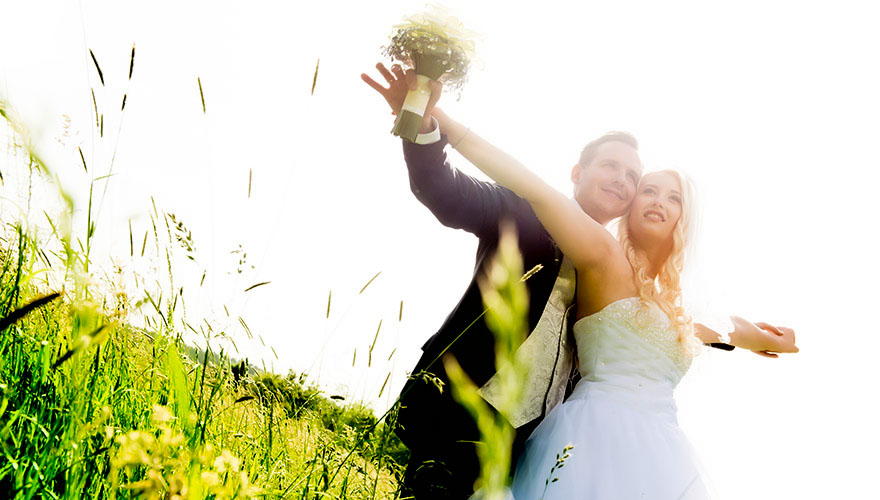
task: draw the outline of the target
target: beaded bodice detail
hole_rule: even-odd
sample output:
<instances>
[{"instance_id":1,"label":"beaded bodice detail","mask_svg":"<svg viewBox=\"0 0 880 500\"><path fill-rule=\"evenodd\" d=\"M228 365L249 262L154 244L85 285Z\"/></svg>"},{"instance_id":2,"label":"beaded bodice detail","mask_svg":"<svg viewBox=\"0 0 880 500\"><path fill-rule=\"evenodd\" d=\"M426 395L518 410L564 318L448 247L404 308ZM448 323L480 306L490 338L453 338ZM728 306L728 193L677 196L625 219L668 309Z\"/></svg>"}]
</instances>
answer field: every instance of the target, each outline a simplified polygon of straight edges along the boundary
<instances>
[{"instance_id":1,"label":"beaded bodice detail","mask_svg":"<svg viewBox=\"0 0 880 500\"><path fill-rule=\"evenodd\" d=\"M630 297L613 302L601 310L577 321L573 327L582 378L595 381L614 380L625 380L640 387L646 382L658 382L674 387L689 368L693 357L678 339L678 332L673 328L669 319L656 305L642 303L638 297Z\"/></svg>"}]
</instances>

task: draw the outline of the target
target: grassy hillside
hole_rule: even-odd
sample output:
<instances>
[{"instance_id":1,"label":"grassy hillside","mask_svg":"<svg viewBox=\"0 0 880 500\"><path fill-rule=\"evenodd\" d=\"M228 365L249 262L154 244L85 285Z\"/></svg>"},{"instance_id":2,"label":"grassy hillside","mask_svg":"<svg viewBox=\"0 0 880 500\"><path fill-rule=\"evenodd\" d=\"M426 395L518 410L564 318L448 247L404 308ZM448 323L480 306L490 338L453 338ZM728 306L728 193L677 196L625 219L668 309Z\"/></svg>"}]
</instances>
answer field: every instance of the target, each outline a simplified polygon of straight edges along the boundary
<instances>
[{"instance_id":1,"label":"grassy hillside","mask_svg":"<svg viewBox=\"0 0 880 500\"><path fill-rule=\"evenodd\" d=\"M112 302L75 288L52 294L34 284L43 264L64 265L59 262L42 262L40 246L17 225L10 224L0 240L0 317L4 318L0 332L0 439L0 491L12 491L15 498L149 497L228 498L263 496L269 498L313 498L318 491L345 498L393 498L398 472L407 452L370 410L359 406L339 406L294 374L282 376L248 370L244 362L235 363L224 353L185 347L180 334L167 319L151 330L130 327Z\"/></svg>"},{"instance_id":2,"label":"grassy hillside","mask_svg":"<svg viewBox=\"0 0 880 500\"><path fill-rule=\"evenodd\" d=\"M26 136L11 120L7 125L15 150L0 165L0 182L9 182L9 172L18 169L29 193L37 184L56 188L65 207L57 218L44 211L45 225L32 225L31 201L13 217L5 198L0 244L0 491L12 498L354 498L395 498L401 467L408 453L385 424L363 406L337 404L296 374L281 375L256 370L230 357L211 335L204 335L199 349L185 343L185 334L198 333L180 318L180 291L143 285L163 281L147 277L139 284L143 297L132 297L98 272L89 255L95 230L89 196L87 231L78 238L71 229L73 206L42 161L27 145ZM172 249L181 247L175 219L154 208L151 215L157 256L167 264L167 282L173 282ZM147 327L134 327L129 317L140 313ZM7 118L7 107L0 102L3 118Z\"/></svg>"}]
</instances>

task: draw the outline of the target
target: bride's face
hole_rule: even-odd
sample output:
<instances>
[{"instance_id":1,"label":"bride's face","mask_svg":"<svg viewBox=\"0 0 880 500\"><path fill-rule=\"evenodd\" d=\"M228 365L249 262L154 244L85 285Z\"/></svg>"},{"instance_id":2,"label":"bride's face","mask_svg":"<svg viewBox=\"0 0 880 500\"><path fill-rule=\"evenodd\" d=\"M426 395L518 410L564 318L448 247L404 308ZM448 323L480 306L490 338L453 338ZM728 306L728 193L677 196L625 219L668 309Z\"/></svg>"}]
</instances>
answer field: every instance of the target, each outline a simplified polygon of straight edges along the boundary
<instances>
[{"instance_id":1,"label":"bride's face","mask_svg":"<svg viewBox=\"0 0 880 500\"><path fill-rule=\"evenodd\" d=\"M656 172L645 175L640 181L628 216L629 232L631 237L643 245L652 244L662 244L671 246L673 241L673 232L682 214L682 188L679 180L672 174L665 172Z\"/></svg>"}]
</instances>

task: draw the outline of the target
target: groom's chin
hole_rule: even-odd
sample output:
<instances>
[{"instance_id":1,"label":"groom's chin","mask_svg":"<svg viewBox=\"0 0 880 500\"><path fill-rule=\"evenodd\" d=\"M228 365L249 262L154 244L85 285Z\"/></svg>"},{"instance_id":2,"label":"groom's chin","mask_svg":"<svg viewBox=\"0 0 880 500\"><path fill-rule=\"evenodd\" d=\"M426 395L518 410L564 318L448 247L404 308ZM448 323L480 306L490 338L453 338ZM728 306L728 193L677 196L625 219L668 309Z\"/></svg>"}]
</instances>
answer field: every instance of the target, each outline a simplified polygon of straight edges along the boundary
<instances>
[{"instance_id":1,"label":"groom's chin","mask_svg":"<svg viewBox=\"0 0 880 500\"><path fill-rule=\"evenodd\" d=\"M625 215L628 211L630 204L628 203L618 201L614 203L609 203L605 205L603 211L606 217L609 222L613 220L617 219Z\"/></svg>"},{"instance_id":2,"label":"groom's chin","mask_svg":"<svg viewBox=\"0 0 880 500\"><path fill-rule=\"evenodd\" d=\"M603 196L599 197L599 203L602 207L605 214L611 219L615 219L624 215L629 209L632 200L624 200L613 194L603 192Z\"/></svg>"},{"instance_id":3,"label":"groom's chin","mask_svg":"<svg viewBox=\"0 0 880 500\"><path fill-rule=\"evenodd\" d=\"M622 202L618 199L610 200L603 196L598 196L584 203L578 202L584 212L592 218L603 225L624 215L628 210L630 204Z\"/></svg>"}]
</instances>

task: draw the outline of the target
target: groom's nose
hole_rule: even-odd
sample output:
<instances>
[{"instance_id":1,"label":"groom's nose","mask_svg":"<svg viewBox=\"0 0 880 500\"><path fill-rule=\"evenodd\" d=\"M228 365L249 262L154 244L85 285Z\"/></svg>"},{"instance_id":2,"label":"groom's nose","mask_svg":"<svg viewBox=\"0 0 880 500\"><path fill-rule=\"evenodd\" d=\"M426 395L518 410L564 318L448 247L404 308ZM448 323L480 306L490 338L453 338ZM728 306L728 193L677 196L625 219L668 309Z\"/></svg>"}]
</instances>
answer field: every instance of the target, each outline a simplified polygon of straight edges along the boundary
<instances>
[{"instance_id":1,"label":"groom's nose","mask_svg":"<svg viewBox=\"0 0 880 500\"><path fill-rule=\"evenodd\" d=\"M612 179L613 184L617 187L627 192L627 180L626 175L623 171L618 170Z\"/></svg>"}]
</instances>

